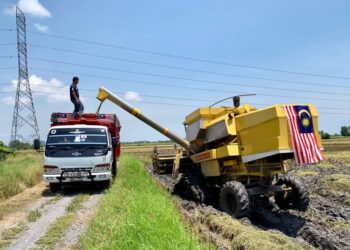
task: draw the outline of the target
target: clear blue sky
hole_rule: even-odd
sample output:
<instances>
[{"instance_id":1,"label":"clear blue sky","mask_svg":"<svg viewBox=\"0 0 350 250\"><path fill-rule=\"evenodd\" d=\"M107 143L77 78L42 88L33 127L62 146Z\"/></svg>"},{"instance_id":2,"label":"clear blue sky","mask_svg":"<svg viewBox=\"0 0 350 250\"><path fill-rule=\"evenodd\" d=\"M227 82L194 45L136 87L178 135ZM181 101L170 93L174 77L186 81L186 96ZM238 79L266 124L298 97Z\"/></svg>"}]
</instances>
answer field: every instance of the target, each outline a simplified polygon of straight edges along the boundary
<instances>
[{"instance_id":1,"label":"clear blue sky","mask_svg":"<svg viewBox=\"0 0 350 250\"><path fill-rule=\"evenodd\" d=\"M73 75L79 75L81 80L80 87L87 112L94 112L99 104L94 98L99 86L103 85L114 91L147 114L165 126L184 136L182 123L185 116L199 106L209 105L216 100L242 93L256 93L257 96L244 98L243 102L252 103L259 107L267 106L262 104L291 103L314 103L318 108L320 129L333 133L340 132L340 125L349 125L350 106L349 102L350 88L350 31L349 1L187 1L74 1L22 0L18 3L23 7L27 17L29 67L35 103L41 136L45 138L49 125L50 113L54 111L71 112L72 105L67 98L67 89ZM320 77L261 70L187 60L134 51L65 40L51 37L57 35L126 47L169 54L251 66L344 77L349 79ZM122 141L166 139L114 105L105 103L102 112L116 112L122 123ZM9 141L12 118L14 93L0 93L0 115L2 119L0 127L0 140ZM79 54L75 54L39 47L37 45L150 63L218 73L212 74L167 68ZM15 18L10 11L16 1L1 0L0 5L0 28L15 28ZM17 67L16 45L0 45L0 67ZM0 83L8 83L17 78L17 70L0 70ZM0 31L0 44L17 42L15 32ZM114 69L209 81L201 82L123 72ZM100 68L76 66L44 61L42 59L95 66ZM276 81L233 77L227 74L282 80ZM13 85L0 85L1 91L13 91ZM176 103L182 106L157 105L146 102ZM146 84L146 83L175 85L178 87L169 87ZM201 91L188 88L206 88L214 91ZM165 98L199 99L199 101L169 99ZM220 85L212 81L242 85ZM295 91L276 90L271 88L287 88ZM55 92L49 95L35 92ZM255 85L261 88L248 87L243 85ZM16 56L12 58L1 58L1 56ZM124 93L132 91L126 98ZM316 92L328 92L334 94L324 94ZM336 101L320 100L332 98ZM294 82L306 82L312 84L303 84Z\"/></svg>"}]
</instances>

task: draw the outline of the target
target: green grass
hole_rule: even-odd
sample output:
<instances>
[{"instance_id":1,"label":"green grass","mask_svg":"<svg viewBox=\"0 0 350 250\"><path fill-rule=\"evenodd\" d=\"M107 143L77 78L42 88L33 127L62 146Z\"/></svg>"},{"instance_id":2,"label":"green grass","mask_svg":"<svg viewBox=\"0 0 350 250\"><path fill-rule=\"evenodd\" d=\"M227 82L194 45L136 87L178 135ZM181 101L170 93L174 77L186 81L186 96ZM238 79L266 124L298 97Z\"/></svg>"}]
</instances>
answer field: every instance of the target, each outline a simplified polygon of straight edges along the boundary
<instances>
[{"instance_id":1,"label":"green grass","mask_svg":"<svg viewBox=\"0 0 350 250\"><path fill-rule=\"evenodd\" d=\"M86 233L82 236L80 244L82 249L187 249L208 249L209 245L199 243L198 237L190 231L189 226L185 225L171 198L170 194L158 187L143 167L143 163L134 156L129 155L125 155L121 158L117 177L115 182L104 197L95 217L91 223Z\"/></svg>"},{"instance_id":2,"label":"green grass","mask_svg":"<svg viewBox=\"0 0 350 250\"><path fill-rule=\"evenodd\" d=\"M25 189L33 186L42 181L42 155L33 151L16 152L16 156L10 156L5 160L0 162L0 201L4 200L12 196L21 192Z\"/></svg>"},{"instance_id":3,"label":"green grass","mask_svg":"<svg viewBox=\"0 0 350 250\"><path fill-rule=\"evenodd\" d=\"M72 223L76 217L76 212L82 207L83 203L87 200L89 196L85 194L80 194L82 195L79 195L75 198L71 202L66 209L66 214L59 218L54 222L52 224L49 228L45 235L40 238L36 243L36 247L39 249L53 249L55 245L60 239L64 233L69 227Z\"/></svg>"},{"instance_id":4,"label":"green grass","mask_svg":"<svg viewBox=\"0 0 350 250\"><path fill-rule=\"evenodd\" d=\"M30 211L27 217L27 220L30 222L34 222L41 217L41 212L38 209Z\"/></svg>"}]
</instances>

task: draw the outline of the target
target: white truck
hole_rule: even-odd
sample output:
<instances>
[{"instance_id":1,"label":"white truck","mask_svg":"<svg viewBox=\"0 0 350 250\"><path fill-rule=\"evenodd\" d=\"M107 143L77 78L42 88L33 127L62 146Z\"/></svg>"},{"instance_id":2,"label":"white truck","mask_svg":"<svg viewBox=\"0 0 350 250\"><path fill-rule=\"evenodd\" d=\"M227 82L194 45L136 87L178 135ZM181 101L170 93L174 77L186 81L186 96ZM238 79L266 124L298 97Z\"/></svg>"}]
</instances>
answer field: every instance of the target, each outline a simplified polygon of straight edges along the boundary
<instances>
[{"instance_id":1,"label":"white truck","mask_svg":"<svg viewBox=\"0 0 350 250\"><path fill-rule=\"evenodd\" d=\"M44 173L43 177L45 182L49 183L51 191L56 192L61 188L62 184L76 182L95 182L107 187L110 183L111 178L116 175L117 167L117 161L120 154L120 147L119 138L120 124L115 114L84 114L82 120L74 119L71 113L53 113L51 119L51 127L49 130L45 147L44 162ZM36 149L40 148L40 143L36 140L34 144Z\"/></svg>"}]
</instances>

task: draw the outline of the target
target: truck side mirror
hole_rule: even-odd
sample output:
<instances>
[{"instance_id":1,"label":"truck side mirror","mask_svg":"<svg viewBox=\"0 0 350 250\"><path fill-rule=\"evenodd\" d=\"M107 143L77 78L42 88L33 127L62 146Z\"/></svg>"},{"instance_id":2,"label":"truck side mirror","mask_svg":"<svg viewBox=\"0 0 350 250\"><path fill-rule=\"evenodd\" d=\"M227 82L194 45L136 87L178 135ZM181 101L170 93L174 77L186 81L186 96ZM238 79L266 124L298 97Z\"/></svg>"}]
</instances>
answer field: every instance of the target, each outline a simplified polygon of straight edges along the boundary
<instances>
[{"instance_id":1,"label":"truck side mirror","mask_svg":"<svg viewBox=\"0 0 350 250\"><path fill-rule=\"evenodd\" d=\"M112 146L113 148L117 147L119 143L116 137L112 137Z\"/></svg>"},{"instance_id":2,"label":"truck side mirror","mask_svg":"<svg viewBox=\"0 0 350 250\"><path fill-rule=\"evenodd\" d=\"M34 139L34 144L33 142L34 148L34 149L38 151L39 149L40 151L40 139Z\"/></svg>"}]
</instances>

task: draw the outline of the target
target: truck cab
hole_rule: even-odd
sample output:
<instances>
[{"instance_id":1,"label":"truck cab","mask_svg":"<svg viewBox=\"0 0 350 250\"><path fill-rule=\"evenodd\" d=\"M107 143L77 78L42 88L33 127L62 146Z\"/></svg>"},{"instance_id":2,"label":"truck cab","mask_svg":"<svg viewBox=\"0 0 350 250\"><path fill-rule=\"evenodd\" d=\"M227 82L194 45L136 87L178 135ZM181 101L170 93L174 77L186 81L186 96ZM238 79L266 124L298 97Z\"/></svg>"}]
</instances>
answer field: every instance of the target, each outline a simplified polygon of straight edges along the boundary
<instances>
[{"instance_id":1,"label":"truck cab","mask_svg":"<svg viewBox=\"0 0 350 250\"><path fill-rule=\"evenodd\" d=\"M49 129L45 146L44 159L44 181L50 184L51 191L55 192L59 190L63 184L67 183L82 182L91 182L105 186L109 186L112 177L116 175L117 165L117 161L120 154L120 147L119 138L120 124L115 114L84 114L82 120L75 119L71 113L53 113L51 117L51 128Z\"/></svg>"}]
</instances>

